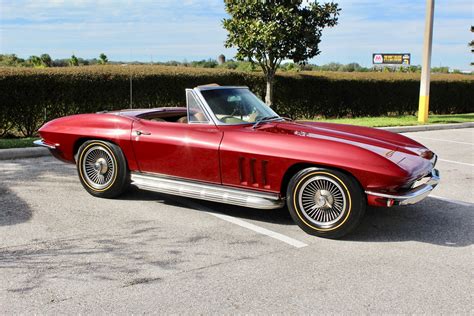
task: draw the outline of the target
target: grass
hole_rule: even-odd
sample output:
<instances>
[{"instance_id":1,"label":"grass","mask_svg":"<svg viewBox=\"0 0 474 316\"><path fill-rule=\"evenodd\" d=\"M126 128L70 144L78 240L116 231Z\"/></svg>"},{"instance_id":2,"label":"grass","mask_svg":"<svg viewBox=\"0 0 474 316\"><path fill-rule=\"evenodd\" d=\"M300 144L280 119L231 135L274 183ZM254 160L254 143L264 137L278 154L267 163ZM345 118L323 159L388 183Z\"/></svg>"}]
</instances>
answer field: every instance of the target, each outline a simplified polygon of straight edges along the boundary
<instances>
[{"instance_id":1,"label":"grass","mask_svg":"<svg viewBox=\"0 0 474 316\"><path fill-rule=\"evenodd\" d=\"M374 127L403 126L421 125L417 121L417 116L405 116L375 117L343 118L339 119L315 119L315 121L330 122L336 123L357 125L361 126ZM466 114L444 115L430 115L428 124L440 124L455 123L474 122L474 113L470 113ZM0 149L17 148L33 147L33 141L39 139L34 137L28 138L0 138Z\"/></svg>"},{"instance_id":2,"label":"grass","mask_svg":"<svg viewBox=\"0 0 474 316\"><path fill-rule=\"evenodd\" d=\"M343 118L339 119L315 119L315 121L329 122L336 123L347 124L371 127L378 127L401 126L423 125L417 121L417 117L415 116L405 115L407 116L372 117ZM428 124L442 124L455 123L474 122L474 113L470 113L466 114L442 115L430 115Z\"/></svg>"},{"instance_id":3,"label":"grass","mask_svg":"<svg viewBox=\"0 0 474 316\"><path fill-rule=\"evenodd\" d=\"M40 138L31 137L29 138L0 138L0 149L18 148L33 147L33 141L34 141Z\"/></svg>"}]
</instances>

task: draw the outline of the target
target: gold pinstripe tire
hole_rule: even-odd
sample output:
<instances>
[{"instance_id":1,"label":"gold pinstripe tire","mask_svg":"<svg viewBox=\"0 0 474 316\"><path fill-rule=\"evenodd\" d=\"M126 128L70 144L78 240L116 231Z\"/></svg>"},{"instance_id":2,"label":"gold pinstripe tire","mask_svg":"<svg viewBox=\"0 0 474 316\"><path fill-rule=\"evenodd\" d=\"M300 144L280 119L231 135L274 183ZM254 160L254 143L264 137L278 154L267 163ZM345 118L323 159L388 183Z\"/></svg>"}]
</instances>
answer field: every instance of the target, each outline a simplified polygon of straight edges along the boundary
<instances>
[{"instance_id":1,"label":"gold pinstripe tire","mask_svg":"<svg viewBox=\"0 0 474 316\"><path fill-rule=\"evenodd\" d=\"M330 169L312 167L299 171L291 180L287 189L287 203L290 214L297 225L303 230L309 234L321 237L332 238L339 238L349 233L355 229L359 223L365 212L366 204L365 198L362 190L359 184L354 178L339 171Z\"/></svg>"},{"instance_id":2,"label":"gold pinstripe tire","mask_svg":"<svg viewBox=\"0 0 474 316\"><path fill-rule=\"evenodd\" d=\"M91 195L106 198L113 198L121 194L127 189L130 182L126 160L120 147L110 142L99 140L90 140L82 144L78 150L77 159L77 169L80 181L83 186Z\"/></svg>"}]
</instances>

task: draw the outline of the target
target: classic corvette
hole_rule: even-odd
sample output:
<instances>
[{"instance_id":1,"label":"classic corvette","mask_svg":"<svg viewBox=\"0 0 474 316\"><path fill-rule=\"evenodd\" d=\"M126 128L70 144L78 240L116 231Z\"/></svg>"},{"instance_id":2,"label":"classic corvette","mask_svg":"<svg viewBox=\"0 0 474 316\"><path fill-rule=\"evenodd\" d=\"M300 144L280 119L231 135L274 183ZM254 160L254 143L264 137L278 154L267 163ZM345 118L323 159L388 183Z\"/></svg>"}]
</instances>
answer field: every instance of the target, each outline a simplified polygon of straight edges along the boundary
<instances>
[{"instance_id":1,"label":"classic corvette","mask_svg":"<svg viewBox=\"0 0 474 316\"><path fill-rule=\"evenodd\" d=\"M404 136L379 129L317 122L293 121L279 116L245 87L208 85L186 90L186 107L125 110L68 116L50 121L39 130L41 138L36 144L47 147L57 159L76 164L80 182L93 197L116 198L132 184L139 188L169 194L261 209L281 208L286 203L293 220L307 233L321 237L338 238L352 231L359 223L367 206L385 206L413 204L425 198L439 182L439 172L434 168L437 158L433 152L417 142Z\"/></svg>"}]
</instances>

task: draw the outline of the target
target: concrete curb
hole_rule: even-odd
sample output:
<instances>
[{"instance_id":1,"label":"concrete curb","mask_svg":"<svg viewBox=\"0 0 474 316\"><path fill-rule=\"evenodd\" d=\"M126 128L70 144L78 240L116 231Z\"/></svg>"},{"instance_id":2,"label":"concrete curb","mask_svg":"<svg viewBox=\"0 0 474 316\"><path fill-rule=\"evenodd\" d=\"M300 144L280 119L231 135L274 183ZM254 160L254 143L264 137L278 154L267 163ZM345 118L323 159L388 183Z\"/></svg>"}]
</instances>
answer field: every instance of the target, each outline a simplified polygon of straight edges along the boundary
<instances>
[{"instance_id":1,"label":"concrete curb","mask_svg":"<svg viewBox=\"0 0 474 316\"><path fill-rule=\"evenodd\" d=\"M386 127L379 128L389 131L397 133L417 132L422 131L444 130L451 129L471 128L474 127L474 122L468 122L466 123L444 124L423 125L419 126ZM27 158L41 157L50 155L50 151L46 148L40 147L31 147L27 148L0 149L0 160L7 160Z\"/></svg>"},{"instance_id":2,"label":"concrete curb","mask_svg":"<svg viewBox=\"0 0 474 316\"><path fill-rule=\"evenodd\" d=\"M22 148L2 149L0 151L0 161L3 160L7 160L27 158L32 158L46 156L50 155L50 153L48 149L43 147L30 147L26 148Z\"/></svg>"},{"instance_id":3,"label":"concrete curb","mask_svg":"<svg viewBox=\"0 0 474 316\"><path fill-rule=\"evenodd\" d=\"M414 132L427 131L442 130L453 129L470 128L474 127L474 122L468 122L464 123L444 124L421 125L419 126L409 126L387 127L383 127L379 128L382 129L393 132L398 133Z\"/></svg>"}]
</instances>

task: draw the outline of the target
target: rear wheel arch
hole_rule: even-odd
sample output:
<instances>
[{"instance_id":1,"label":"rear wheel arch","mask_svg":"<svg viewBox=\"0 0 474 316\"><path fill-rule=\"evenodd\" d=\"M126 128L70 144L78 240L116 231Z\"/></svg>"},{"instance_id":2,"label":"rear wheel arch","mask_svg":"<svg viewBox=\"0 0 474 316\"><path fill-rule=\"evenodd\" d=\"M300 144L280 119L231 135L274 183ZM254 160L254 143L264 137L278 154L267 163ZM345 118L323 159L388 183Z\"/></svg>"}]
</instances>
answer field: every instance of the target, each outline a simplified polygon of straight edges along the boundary
<instances>
[{"instance_id":1,"label":"rear wheel arch","mask_svg":"<svg viewBox=\"0 0 474 316\"><path fill-rule=\"evenodd\" d=\"M84 138L80 138L76 140L73 146L73 154L74 160L77 164L77 156L79 149L83 143L90 140L94 140L96 138L90 138L86 137Z\"/></svg>"},{"instance_id":2,"label":"rear wheel arch","mask_svg":"<svg viewBox=\"0 0 474 316\"><path fill-rule=\"evenodd\" d=\"M120 147L117 143L109 139L102 138L98 137L83 137L76 140L73 147L73 155L75 163L77 163L77 157L79 149L85 142L90 141L102 141L110 143ZM124 155L125 160L127 164L127 168L128 168L128 164L127 157Z\"/></svg>"}]
</instances>

